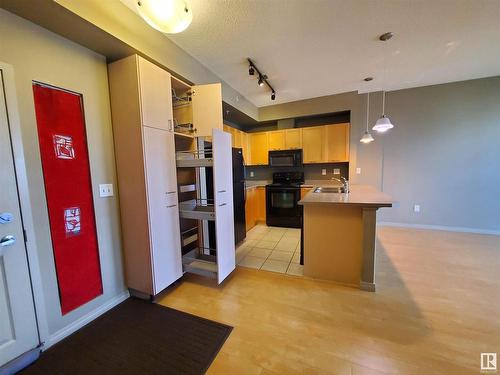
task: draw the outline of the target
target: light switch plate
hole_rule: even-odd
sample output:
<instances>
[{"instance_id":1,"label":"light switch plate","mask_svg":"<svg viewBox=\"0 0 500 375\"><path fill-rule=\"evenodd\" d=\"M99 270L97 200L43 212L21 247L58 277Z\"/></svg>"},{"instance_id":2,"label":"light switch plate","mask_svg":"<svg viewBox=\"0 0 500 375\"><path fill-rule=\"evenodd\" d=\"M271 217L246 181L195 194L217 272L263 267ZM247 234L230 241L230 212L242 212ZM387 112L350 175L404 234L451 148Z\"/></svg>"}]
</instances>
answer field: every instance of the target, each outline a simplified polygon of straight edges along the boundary
<instances>
[{"instance_id":1,"label":"light switch plate","mask_svg":"<svg viewBox=\"0 0 500 375\"><path fill-rule=\"evenodd\" d=\"M252 171L250 171L250 177L254 177L254 172Z\"/></svg>"},{"instance_id":2,"label":"light switch plate","mask_svg":"<svg viewBox=\"0 0 500 375\"><path fill-rule=\"evenodd\" d=\"M333 174L338 175L340 174L340 169L336 168L333 170Z\"/></svg>"},{"instance_id":3,"label":"light switch plate","mask_svg":"<svg viewBox=\"0 0 500 375\"><path fill-rule=\"evenodd\" d=\"M99 184L99 196L102 197L109 197L114 195L113 186L112 184Z\"/></svg>"},{"instance_id":4,"label":"light switch plate","mask_svg":"<svg viewBox=\"0 0 500 375\"><path fill-rule=\"evenodd\" d=\"M326 175L327 174L327 170L326 169L322 169L322 175Z\"/></svg>"},{"instance_id":5,"label":"light switch plate","mask_svg":"<svg viewBox=\"0 0 500 375\"><path fill-rule=\"evenodd\" d=\"M414 207L414 212L419 213L420 211L420 205L415 204Z\"/></svg>"},{"instance_id":6,"label":"light switch plate","mask_svg":"<svg viewBox=\"0 0 500 375\"><path fill-rule=\"evenodd\" d=\"M356 174L361 174L361 168L357 167L359 168L356 168Z\"/></svg>"}]
</instances>

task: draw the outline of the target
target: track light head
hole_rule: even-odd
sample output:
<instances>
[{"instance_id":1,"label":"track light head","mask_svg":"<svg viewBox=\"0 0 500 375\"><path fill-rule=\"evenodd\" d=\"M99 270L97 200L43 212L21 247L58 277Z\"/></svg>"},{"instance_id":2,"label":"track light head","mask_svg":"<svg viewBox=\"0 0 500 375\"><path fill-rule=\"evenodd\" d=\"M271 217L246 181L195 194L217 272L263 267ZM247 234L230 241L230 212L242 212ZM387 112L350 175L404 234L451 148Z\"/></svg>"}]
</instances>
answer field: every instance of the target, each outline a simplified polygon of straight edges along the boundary
<instances>
[{"instance_id":1,"label":"track light head","mask_svg":"<svg viewBox=\"0 0 500 375\"><path fill-rule=\"evenodd\" d=\"M271 96L271 100L275 100L276 96L276 94L273 90Z\"/></svg>"},{"instance_id":2,"label":"track light head","mask_svg":"<svg viewBox=\"0 0 500 375\"><path fill-rule=\"evenodd\" d=\"M249 67L249 75L252 76L255 74L255 70L253 66L251 64Z\"/></svg>"},{"instance_id":3,"label":"track light head","mask_svg":"<svg viewBox=\"0 0 500 375\"><path fill-rule=\"evenodd\" d=\"M259 76L258 84L261 88L264 84L264 81L262 76Z\"/></svg>"}]
</instances>

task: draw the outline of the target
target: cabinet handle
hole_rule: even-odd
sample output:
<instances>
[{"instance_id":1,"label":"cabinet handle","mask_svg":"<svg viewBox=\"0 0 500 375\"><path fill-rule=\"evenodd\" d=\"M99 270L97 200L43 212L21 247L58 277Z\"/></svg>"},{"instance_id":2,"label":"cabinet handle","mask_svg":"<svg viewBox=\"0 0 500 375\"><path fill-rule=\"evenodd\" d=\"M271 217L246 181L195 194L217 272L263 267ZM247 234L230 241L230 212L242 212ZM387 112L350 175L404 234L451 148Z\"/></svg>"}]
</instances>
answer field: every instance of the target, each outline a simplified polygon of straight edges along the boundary
<instances>
[{"instance_id":1,"label":"cabinet handle","mask_svg":"<svg viewBox=\"0 0 500 375\"><path fill-rule=\"evenodd\" d=\"M173 131L172 120L168 120L169 128L170 131Z\"/></svg>"},{"instance_id":2,"label":"cabinet handle","mask_svg":"<svg viewBox=\"0 0 500 375\"><path fill-rule=\"evenodd\" d=\"M225 190L221 190L216 192L220 193L224 193L227 191Z\"/></svg>"},{"instance_id":3,"label":"cabinet handle","mask_svg":"<svg viewBox=\"0 0 500 375\"><path fill-rule=\"evenodd\" d=\"M177 206L177 204L172 204L174 205L169 205L165 207L167 208L172 208Z\"/></svg>"},{"instance_id":4,"label":"cabinet handle","mask_svg":"<svg viewBox=\"0 0 500 375\"><path fill-rule=\"evenodd\" d=\"M220 206L218 207L225 206L227 205L227 203L223 203L218 205Z\"/></svg>"},{"instance_id":5,"label":"cabinet handle","mask_svg":"<svg viewBox=\"0 0 500 375\"><path fill-rule=\"evenodd\" d=\"M173 194L177 192L175 191L169 191L171 192L166 192L167 196L169 194Z\"/></svg>"}]
</instances>

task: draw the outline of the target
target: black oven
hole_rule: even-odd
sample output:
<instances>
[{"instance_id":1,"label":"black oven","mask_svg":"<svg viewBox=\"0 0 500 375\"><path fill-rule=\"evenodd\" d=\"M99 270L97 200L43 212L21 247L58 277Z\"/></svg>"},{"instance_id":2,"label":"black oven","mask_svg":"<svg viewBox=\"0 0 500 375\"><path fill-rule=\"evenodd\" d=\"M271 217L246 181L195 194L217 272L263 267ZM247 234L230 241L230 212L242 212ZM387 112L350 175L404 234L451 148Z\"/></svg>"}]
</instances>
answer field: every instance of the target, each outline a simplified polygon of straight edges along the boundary
<instances>
[{"instance_id":1,"label":"black oven","mask_svg":"<svg viewBox=\"0 0 500 375\"><path fill-rule=\"evenodd\" d=\"M297 228L301 228L302 212L301 208L298 204L301 194L300 186L304 181L304 177L302 172L279 172L273 174L273 184L266 185L266 224L270 226L275 226Z\"/></svg>"},{"instance_id":2,"label":"black oven","mask_svg":"<svg viewBox=\"0 0 500 375\"><path fill-rule=\"evenodd\" d=\"M269 151L269 166L276 167L302 167L302 149L296 149L292 150Z\"/></svg>"}]
</instances>

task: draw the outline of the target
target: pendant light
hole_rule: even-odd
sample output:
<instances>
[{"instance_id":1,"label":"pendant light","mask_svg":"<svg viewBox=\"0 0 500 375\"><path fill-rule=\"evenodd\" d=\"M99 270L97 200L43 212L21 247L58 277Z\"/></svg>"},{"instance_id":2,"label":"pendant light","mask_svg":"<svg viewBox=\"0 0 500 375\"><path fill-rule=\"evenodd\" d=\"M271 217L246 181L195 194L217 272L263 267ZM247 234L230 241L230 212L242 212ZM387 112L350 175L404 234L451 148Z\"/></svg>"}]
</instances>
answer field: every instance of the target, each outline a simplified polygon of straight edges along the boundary
<instances>
[{"instance_id":1,"label":"pendant light","mask_svg":"<svg viewBox=\"0 0 500 375\"><path fill-rule=\"evenodd\" d=\"M385 114L385 90L383 93L383 102L382 115L376 122L372 129L380 133L383 133L394 127L390 120Z\"/></svg>"},{"instance_id":2,"label":"pendant light","mask_svg":"<svg viewBox=\"0 0 500 375\"><path fill-rule=\"evenodd\" d=\"M193 16L190 6L183 0L136 0L137 9L142 18L152 27L164 33L173 34L184 31L190 24Z\"/></svg>"},{"instance_id":3,"label":"pendant light","mask_svg":"<svg viewBox=\"0 0 500 375\"><path fill-rule=\"evenodd\" d=\"M366 129L361 139L360 140L361 143L367 144L373 142L374 140L373 136L371 134L368 129L369 119L369 96L370 94L368 92L367 102L367 106L366 125Z\"/></svg>"},{"instance_id":4,"label":"pendant light","mask_svg":"<svg viewBox=\"0 0 500 375\"><path fill-rule=\"evenodd\" d=\"M376 122L372 129L380 133L383 133L394 127L389 118L385 114L385 97L386 93L384 89L383 94L382 115ZM394 33L389 32L383 34L378 38L385 43L393 37ZM386 63L385 59L387 54L385 50L384 55L384 86L386 82Z\"/></svg>"}]
</instances>

